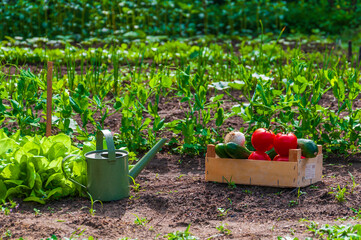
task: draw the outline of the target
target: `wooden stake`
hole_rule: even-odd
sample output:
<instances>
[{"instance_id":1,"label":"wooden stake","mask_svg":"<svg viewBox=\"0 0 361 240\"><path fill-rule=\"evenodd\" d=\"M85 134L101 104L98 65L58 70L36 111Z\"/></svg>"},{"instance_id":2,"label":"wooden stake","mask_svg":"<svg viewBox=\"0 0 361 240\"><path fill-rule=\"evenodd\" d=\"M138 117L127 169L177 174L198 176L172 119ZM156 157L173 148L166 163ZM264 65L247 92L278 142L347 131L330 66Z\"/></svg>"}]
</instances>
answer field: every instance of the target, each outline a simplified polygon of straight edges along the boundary
<instances>
[{"instance_id":1,"label":"wooden stake","mask_svg":"<svg viewBox=\"0 0 361 240\"><path fill-rule=\"evenodd\" d=\"M47 137L51 136L52 117L52 86L53 68L53 62L48 62L47 67L48 65L47 80L47 109L46 118L47 122L46 127L46 135Z\"/></svg>"},{"instance_id":2,"label":"wooden stake","mask_svg":"<svg viewBox=\"0 0 361 240\"><path fill-rule=\"evenodd\" d=\"M352 42L350 39L348 42L348 61L351 62L352 60Z\"/></svg>"}]
</instances>

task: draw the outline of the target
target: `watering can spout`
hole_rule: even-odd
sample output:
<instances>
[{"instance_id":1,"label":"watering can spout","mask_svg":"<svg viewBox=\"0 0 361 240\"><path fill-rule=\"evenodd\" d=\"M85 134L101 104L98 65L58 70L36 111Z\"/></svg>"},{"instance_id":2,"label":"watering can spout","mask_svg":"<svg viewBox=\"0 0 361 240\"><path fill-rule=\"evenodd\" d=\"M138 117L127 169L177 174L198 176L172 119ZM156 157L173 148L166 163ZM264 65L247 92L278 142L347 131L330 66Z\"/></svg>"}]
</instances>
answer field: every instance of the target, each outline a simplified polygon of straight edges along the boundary
<instances>
[{"instance_id":1,"label":"watering can spout","mask_svg":"<svg viewBox=\"0 0 361 240\"><path fill-rule=\"evenodd\" d=\"M130 170L129 175L129 182L132 183L133 183L133 179L135 179L148 163L155 155L161 148L165 143L168 140L164 138L160 140L159 140L155 146L151 149L149 151L134 167Z\"/></svg>"}]
</instances>

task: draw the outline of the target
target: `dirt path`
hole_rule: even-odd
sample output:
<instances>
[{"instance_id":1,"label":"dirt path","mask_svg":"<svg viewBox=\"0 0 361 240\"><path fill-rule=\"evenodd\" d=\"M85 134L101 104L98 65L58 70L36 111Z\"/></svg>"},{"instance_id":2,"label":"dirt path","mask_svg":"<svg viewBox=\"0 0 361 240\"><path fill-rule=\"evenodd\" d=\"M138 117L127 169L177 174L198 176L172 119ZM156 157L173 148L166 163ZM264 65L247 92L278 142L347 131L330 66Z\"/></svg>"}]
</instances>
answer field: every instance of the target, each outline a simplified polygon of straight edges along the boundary
<instances>
[{"instance_id":1,"label":"dirt path","mask_svg":"<svg viewBox=\"0 0 361 240\"><path fill-rule=\"evenodd\" d=\"M104 203L103 207L98 203L94 204L95 214L91 215L89 211L91 205L90 201L84 198L72 198L51 202L46 205L18 201L19 207L6 215L0 211L0 235L5 239L16 239L22 237L26 239L45 239L55 234L58 238L70 237L81 239L91 236L101 239L115 239L126 237L133 239L162 239L165 234L177 231L184 231L190 223L190 232L201 239L246 239L275 239L279 236L295 236L303 238L310 235L306 230L307 223L298 221L301 219L334 224L337 218L347 218L355 215L351 209L361 207L360 185L355 188L353 194L346 194L346 202L338 203L334 195L330 194L332 187L336 187L339 183L343 188L348 182L348 192L352 183L349 172L353 174L357 183L361 182L360 163L355 163L343 165L325 164L323 180L311 187L301 188L302 195L297 199L297 189L286 189L239 185L234 189L228 188L227 184L208 183L204 182L204 157L183 157L160 152L136 180L141 185L138 193L132 189L131 198L113 202ZM223 225L231 231L231 235L222 234L216 227ZM145 218L148 222L143 225L135 223L137 216L141 219ZM292 204L293 200L298 204ZM357 220L347 220L352 222Z\"/></svg>"}]
</instances>

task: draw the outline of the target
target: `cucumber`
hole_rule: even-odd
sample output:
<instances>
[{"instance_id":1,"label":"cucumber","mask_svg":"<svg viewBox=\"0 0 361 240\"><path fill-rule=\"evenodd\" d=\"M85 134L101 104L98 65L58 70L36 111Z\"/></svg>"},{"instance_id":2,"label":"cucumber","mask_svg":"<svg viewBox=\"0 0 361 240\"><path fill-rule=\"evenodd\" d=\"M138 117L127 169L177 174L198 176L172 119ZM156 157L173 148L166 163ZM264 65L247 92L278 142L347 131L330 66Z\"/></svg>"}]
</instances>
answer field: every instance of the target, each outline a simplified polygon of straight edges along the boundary
<instances>
[{"instance_id":1,"label":"cucumber","mask_svg":"<svg viewBox=\"0 0 361 240\"><path fill-rule=\"evenodd\" d=\"M307 158L313 158L317 156L318 152L318 148L315 142L311 140L307 139L297 139L297 147L301 149L301 155Z\"/></svg>"},{"instance_id":2,"label":"cucumber","mask_svg":"<svg viewBox=\"0 0 361 240\"><path fill-rule=\"evenodd\" d=\"M230 155L232 158L237 159L248 159L251 153L248 149L237 144L232 142L228 142L230 143L227 143L225 149L229 156Z\"/></svg>"},{"instance_id":3,"label":"cucumber","mask_svg":"<svg viewBox=\"0 0 361 240\"><path fill-rule=\"evenodd\" d=\"M225 149L226 148L226 144L222 143L220 143L215 146L215 151L217 155L221 158L231 158L227 153Z\"/></svg>"},{"instance_id":4,"label":"cucumber","mask_svg":"<svg viewBox=\"0 0 361 240\"><path fill-rule=\"evenodd\" d=\"M272 150L266 151L267 156L268 154L270 158L273 159L274 159L274 158L277 154L274 148L270 149Z\"/></svg>"}]
</instances>

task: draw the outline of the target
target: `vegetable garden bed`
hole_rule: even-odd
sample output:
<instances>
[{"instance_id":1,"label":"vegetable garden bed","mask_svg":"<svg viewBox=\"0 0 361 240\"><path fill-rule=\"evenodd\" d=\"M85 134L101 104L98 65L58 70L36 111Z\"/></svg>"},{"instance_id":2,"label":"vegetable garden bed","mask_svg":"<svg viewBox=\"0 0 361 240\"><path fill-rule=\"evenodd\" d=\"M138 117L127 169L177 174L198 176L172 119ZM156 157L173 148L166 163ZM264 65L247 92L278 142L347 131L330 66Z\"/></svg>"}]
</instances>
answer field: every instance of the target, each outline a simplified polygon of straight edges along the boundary
<instances>
[{"instance_id":1,"label":"vegetable garden bed","mask_svg":"<svg viewBox=\"0 0 361 240\"><path fill-rule=\"evenodd\" d=\"M28 183L11 192L13 201L0 204L0 237L38 239L52 236L81 238L90 236L106 239L122 237L145 239L161 238L174 230L184 231L190 225L189 231L203 239L270 239L278 235L307 236L305 224L298 223L299 219L307 218L312 221L329 222L338 219L352 223L361 218L360 205L360 163L345 160L358 160L360 127L359 72L345 62L345 58L314 52L305 56L297 49L285 51L273 41L260 47L258 39L253 46L239 44L236 52L228 44L200 47L179 42L153 43L140 51L136 43L109 49L91 49L84 51L67 45L64 51L33 52L19 51L16 59L9 53L3 61L38 62L49 58L49 53L57 61L54 76L54 112L53 133L61 132L66 140L66 147L53 147L54 155L47 151L48 146L28 148L31 142L24 149L1 152L0 178L9 190ZM283 123L300 137L308 137L326 146L324 150L325 161L323 174L317 171L318 182L306 187L289 189L251 186L256 181L248 179L235 186L236 177L226 176L228 185L205 181L204 174L206 168L203 154L208 143L222 142L224 133L234 129L242 129L248 143L253 130L273 122ZM83 152L93 138L92 134L98 127L114 130L117 147L126 147L132 151L132 160L140 156L160 137L167 137L171 141L138 178L129 199L102 204L79 197L81 189L68 188L68 193L63 190L70 186L56 163L72 151ZM44 113L45 71L39 69L36 75L5 65L2 69L0 88L0 123L4 131L2 136L11 135L16 139L14 146L21 147L29 141L38 143L27 135L44 134ZM41 160L47 167L40 168L28 163L26 171L20 171L20 162L39 157L40 153L47 156ZM77 170L79 181L84 180L80 163L67 166ZM317 164L322 166L322 155L318 155ZM22 202L23 195L33 202ZM275 180L271 185L282 186L279 181ZM342 72L337 66L340 62L344 64ZM21 135L13 134L20 129ZM55 188L59 182L62 188ZM142 53L147 59L143 62ZM258 54L261 47L263 54Z\"/></svg>"}]
</instances>

